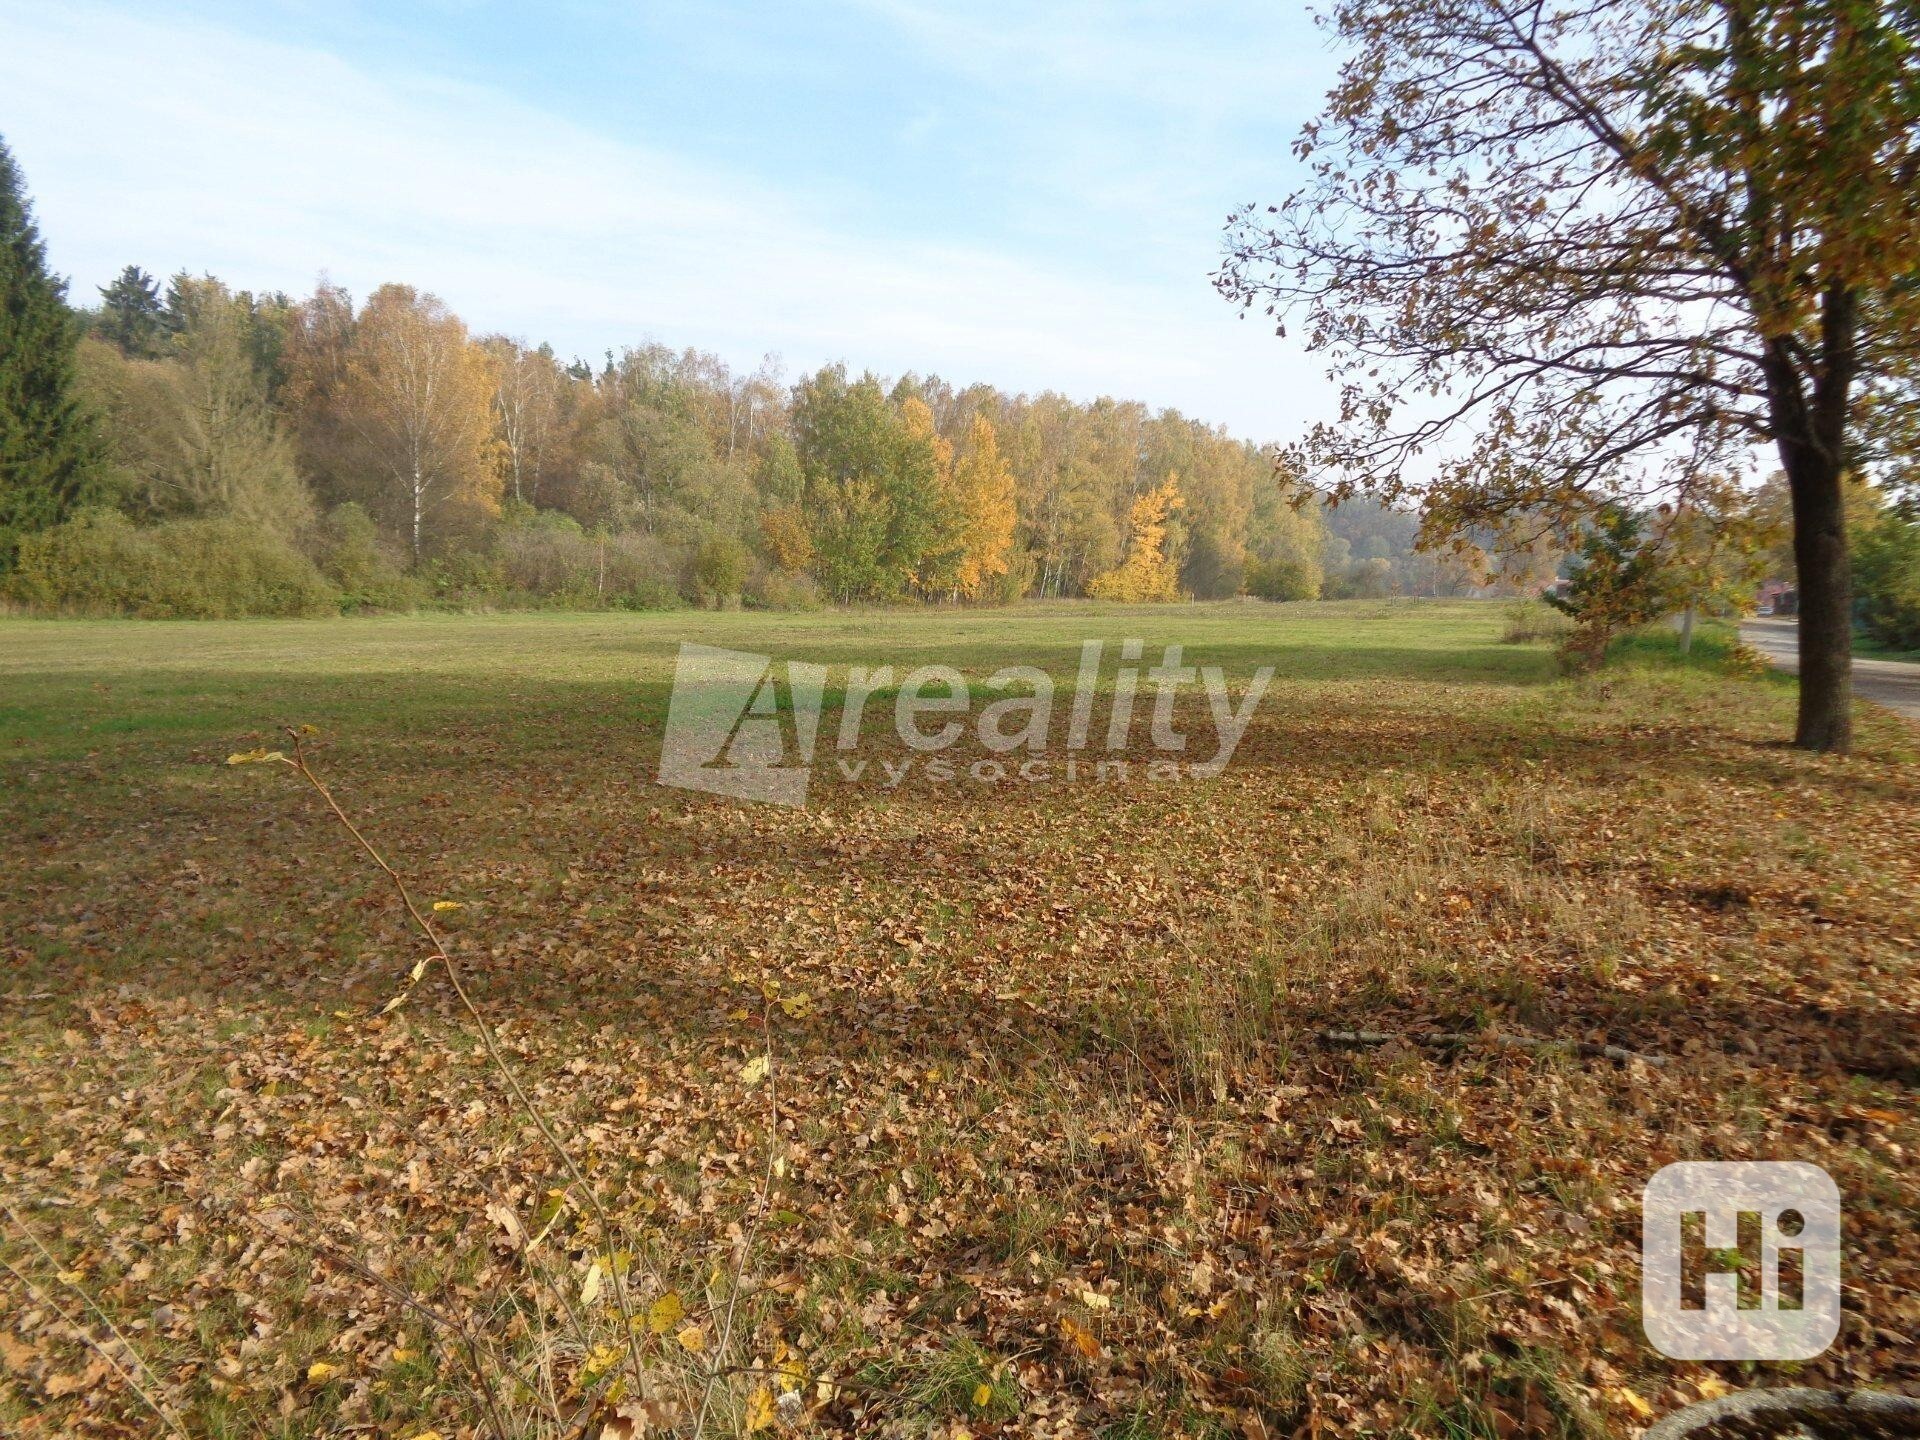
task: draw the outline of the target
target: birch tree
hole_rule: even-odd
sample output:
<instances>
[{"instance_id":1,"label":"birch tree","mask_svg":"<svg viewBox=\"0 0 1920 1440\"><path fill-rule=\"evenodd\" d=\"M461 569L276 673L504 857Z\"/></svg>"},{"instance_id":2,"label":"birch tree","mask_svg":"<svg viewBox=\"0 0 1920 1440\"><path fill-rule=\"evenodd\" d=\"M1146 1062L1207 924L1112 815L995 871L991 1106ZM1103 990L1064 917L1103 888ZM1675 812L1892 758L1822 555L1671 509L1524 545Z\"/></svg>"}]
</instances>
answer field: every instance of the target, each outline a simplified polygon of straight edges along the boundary
<instances>
[{"instance_id":1,"label":"birch tree","mask_svg":"<svg viewBox=\"0 0 1920 1440\"><path fill-rule=\"evenodd\" d=\"M489 515L498 511L501 482L491 451L493 367L485 352L469 336L463 323L436 298L403 285L386 285L372 293L356 321L346 357L341 399L348 427L360 439L360 455L384 491L399 498L414 561L423 556L428 518L450 506L467 505Z\"/></svg>"},{"instance_id":2,"label":"birch tree","mask_svg":"<svg viewBox=\"0 0 1920 1440\"><path fill-rule=\"evenodd\" d=\"M568 382L549 347L532 348L506 337L494 337L483 343L494 364L494 410L508 487L514 500L538 506L541 498L541 483L554 449L563 441L563 395Z\"/></svg>"}]
</instances>

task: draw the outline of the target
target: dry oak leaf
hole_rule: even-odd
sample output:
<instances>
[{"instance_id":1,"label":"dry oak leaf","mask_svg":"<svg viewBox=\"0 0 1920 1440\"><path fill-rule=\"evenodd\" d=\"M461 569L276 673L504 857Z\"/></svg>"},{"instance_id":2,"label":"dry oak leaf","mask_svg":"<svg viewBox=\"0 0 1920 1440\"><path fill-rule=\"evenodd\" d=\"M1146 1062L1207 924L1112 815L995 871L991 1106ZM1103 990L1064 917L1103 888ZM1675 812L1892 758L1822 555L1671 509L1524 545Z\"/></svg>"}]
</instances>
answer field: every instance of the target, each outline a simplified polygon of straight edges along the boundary
<instances>
[{"instance_id":1,"label":"dry oak leaf","mask_svg":"<svg viewBox=\"0 0 1920 1440\"><path fill-rule=\"evenodd\" d=\"M1062 1316L1059 1321L1061 1332L1081 1354L1090 1359L1099 1357L1102 1352L1098 1339L1091 1331L1070 1317Z\"/></svg>"}]
</instances>

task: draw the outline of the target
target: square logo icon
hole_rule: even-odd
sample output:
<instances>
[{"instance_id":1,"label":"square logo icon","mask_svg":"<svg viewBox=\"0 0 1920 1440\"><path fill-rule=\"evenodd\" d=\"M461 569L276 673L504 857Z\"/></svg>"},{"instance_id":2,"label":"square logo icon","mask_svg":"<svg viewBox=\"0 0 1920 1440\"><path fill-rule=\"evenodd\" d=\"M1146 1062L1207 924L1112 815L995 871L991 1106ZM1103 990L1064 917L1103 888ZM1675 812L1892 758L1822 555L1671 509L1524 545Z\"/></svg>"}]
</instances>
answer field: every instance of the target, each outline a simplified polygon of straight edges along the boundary
<instances>
[{"instance_id":1,"label":"square logo icon","mask_svg":"<svg viewBox=\"0 0 1920 1440\"><path fill-rule=\"evenodd\" d=\"M1647 1184L1643 1198L1642 1318L1647 1339L1662 1355L1679 1360L1807 1360L1823 1352L1837 1336L1841 1318L1840 1199L1836 1184L1822 1167L1806 1162L1678 1162L1660 1169Z\"/></svg>"},{"instance_id":2,"label":"square logo icon","mask_svg":"<svg viewBox=\"0 0 1920 1440\"><path fill-rule=\"evenodd\" d=\"M826 680L826 667L793 661L780 668L769 655L684 643L679 648L657 778L660 784L755 801L799 807L806 803Z\"/></svg>"}]
</instances>

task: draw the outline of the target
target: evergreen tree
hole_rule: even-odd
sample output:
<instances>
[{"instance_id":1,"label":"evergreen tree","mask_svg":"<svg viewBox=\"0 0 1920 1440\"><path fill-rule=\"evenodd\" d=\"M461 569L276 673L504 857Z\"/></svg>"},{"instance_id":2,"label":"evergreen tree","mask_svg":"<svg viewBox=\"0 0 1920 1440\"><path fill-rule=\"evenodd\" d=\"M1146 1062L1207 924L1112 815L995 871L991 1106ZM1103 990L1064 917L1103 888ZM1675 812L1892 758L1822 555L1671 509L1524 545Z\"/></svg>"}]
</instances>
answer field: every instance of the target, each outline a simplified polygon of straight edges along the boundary
<instances>
[{"instance_id":1,"label":"evergreen tree","mask_svg":"<svg viewBox=\"0 0 1920 1440\"><path fill-rule=\"evenodd\" d=\"M20 535L60 522L80 500L90 473L93 450L91 427L76 398L73 381L78 328L66 304L64 283L48 272L44 245L32 216L21 173L4 141L0 141L0 572L11 568Z\"/></svg>"},{"instance_id":2,"label":"evergreen tree","mask_svg":"<svg viewBox=\"0 0 1920 1440\"><path fill-rule=\"evenodd\" d=\"M164 313L155 279L135 265L127 265L110 286L99 288L102 302L96 328L101 336L117 345L127 355L150 359L157 354L164 329Z\"/></svg>"},{"instance_id":3,"label":"evergreen tree","mask_svg":"<svg viewBox=\"0 0 1920 1440\"><path fill-rule=\"evenodd\" d=\"M1642 517L1624 504L1610 501L1602 505L1578 540L1564 587L1544 597L1548 604L1575 619L1578 628L1562 648L1566 660L1576 669L1593 669L1600 664L1613 637L1624 631L1650 622L1674 607L1672 578L1660 546L1646 535Z\"/></svg>"}]
</instances>

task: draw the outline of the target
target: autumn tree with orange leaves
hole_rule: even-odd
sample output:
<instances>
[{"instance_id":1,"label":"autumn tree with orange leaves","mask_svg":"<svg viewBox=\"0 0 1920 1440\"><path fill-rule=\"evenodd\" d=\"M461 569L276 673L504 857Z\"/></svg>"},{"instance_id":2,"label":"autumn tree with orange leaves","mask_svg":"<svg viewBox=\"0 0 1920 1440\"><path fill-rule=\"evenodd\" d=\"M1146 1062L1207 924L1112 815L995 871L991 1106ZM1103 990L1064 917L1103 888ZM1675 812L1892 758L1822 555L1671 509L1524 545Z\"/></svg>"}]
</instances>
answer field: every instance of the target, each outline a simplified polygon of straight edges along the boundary
<instances>
[{"instance_id":1,"label":"autumn tree with orange leaves","mask_svg":"<svg viewBox=\"0 0 1920 1440\"><path fill-rule=\"evenodd\" d=\"M494 434L495 368L492 360L441 300L405 285L389 284L374 291L356 317L343 292L323 287L297 318L292 344L290 389L318 468L328 469L365 494L373 509L397 518L417 563L426 544L428 523L463 511L482 516L498 513L502 482Z\"/></svg>"}]
</instances>

